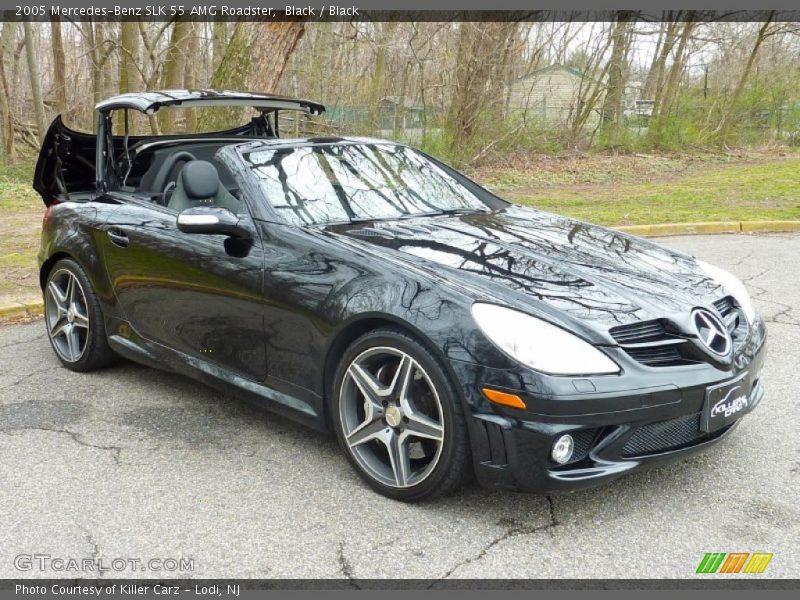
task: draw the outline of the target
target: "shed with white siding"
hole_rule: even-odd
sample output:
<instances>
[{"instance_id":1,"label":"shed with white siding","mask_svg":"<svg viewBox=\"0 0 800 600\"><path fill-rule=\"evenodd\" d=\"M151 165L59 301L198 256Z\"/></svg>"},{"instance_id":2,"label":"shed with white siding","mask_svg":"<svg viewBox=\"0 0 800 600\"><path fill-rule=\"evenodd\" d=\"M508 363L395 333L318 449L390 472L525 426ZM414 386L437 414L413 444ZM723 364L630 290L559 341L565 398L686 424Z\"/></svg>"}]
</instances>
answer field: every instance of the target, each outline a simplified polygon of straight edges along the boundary
<instances>
[{"instance_id":1,"label":"shed with white siding","mask_svg":"<svg viewBox=\"0 0 800 600\"><path fill-rule=\"evenodd\" d=\"M508 109L510 114L520 114L527 118L552 123L567 123L574 114L581 101L585 101L601 83L583 74L573 66L553 65L546 68L540 69L518 78L511 84L508 97ZM599 107L602 103L602 90L595 105Z\"/></svg>"}]
</instances>

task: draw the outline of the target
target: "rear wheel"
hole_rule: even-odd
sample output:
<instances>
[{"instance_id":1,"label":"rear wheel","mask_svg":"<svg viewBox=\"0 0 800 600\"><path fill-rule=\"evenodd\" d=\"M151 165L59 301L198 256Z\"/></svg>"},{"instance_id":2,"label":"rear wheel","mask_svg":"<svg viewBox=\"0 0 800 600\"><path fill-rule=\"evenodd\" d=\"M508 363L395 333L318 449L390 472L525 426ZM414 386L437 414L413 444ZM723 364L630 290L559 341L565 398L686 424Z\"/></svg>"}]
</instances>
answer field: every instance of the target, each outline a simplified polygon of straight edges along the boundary
<instances>
[{"instance_id":1,"label":"rear wheel","mask_svg":"<svg viewBox=\"0 0 800 600\"><path fill-rule=\"evenodd\" d=\"M467 480L471 472L467 434L461 404L447 373L440 363L422 344L401 330L386 328L366 334L354 342L342 357L335 379L333 397L333 419L338 439L354 468L375 490L391 498L407 501L420 501L453 491Z\"/></svg>"},{"instance_id":2,"label":"rear wheel","mask_svg":"<svg viewBox=\"0 0 800 600\"><path fill-rule=\"evenodd\" d=\"M103 317L99 303L89 280L82 268L73 259L62 259L55 264L48 275L44 291L45 321L51 345L61 363L68 369L84 372L102 368L114 362L116 356L108 345Z\"/></svg>"}]
</instances>

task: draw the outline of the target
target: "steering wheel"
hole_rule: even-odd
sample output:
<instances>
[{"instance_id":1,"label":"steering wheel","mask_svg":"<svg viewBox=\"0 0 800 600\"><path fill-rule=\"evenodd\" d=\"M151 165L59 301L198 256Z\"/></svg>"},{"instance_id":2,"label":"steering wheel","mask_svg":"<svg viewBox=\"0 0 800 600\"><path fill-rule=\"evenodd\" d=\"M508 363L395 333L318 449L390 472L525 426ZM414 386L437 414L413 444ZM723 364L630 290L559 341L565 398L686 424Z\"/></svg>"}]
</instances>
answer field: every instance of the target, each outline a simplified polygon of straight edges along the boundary
<instances>
[{"instance_id":1,"label":"steering wheel","mask_svg":"<svg viewBox=\"0 0 800 600\"><path fill-rule=\"evenodd\" d=\"M187 151L179 151L169 156L164 162L160 168L153 181L153 189L163 193L166 191L165 187L170 174L179 161L186 162L197 160L193 154Z\"/></svg>"}]
</instances>

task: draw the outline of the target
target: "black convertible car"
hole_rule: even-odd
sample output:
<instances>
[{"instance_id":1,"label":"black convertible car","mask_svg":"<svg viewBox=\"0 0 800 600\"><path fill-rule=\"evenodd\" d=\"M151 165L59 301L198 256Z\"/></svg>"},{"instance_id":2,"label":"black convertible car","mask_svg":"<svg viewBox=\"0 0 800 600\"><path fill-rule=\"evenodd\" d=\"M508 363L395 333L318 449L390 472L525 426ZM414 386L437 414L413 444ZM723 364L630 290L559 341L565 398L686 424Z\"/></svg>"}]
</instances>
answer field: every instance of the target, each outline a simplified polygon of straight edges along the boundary
<instances>
[{"instance_id":1,"label":"black convertible car","mask_svg":"<svg viewBox=\"0 0 800 600\"><path fill-rule=\"evenodd\" d=\"M320 114L325 107L315 102L254 93L199 91L169 91L121 95L98 104L97 135L72 132L57 118L46 135L33 182L47 206L39 255L48 334L54 350L64 367L81 372L106 366L118 356L187 375L254 401L316 428L334 431L354 469L379 493L409 502L451 491L474 475L484 485L548 492L593 485L704 448L726 436L764 396L760 378L766 331L743 285L731 274L675 251L618 232L506 202L430 156L399 143L361 138L281 139L278 120L286 110ZM239 127L209 135L131 136L126 127L131 110L150 115L165 108L252 109L254 117Z\"/></svg>"}]
</instances>

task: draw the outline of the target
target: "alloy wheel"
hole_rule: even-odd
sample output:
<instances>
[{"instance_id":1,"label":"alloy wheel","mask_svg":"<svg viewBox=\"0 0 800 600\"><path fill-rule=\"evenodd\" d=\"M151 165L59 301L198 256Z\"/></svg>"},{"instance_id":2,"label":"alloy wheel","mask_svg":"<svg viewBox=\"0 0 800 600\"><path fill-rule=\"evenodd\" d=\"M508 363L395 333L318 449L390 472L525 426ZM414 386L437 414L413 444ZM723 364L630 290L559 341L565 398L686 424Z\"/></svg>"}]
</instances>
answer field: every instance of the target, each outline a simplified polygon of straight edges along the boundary
<instances>
[{"instance_id":1,"label":"alloy wheel","mask_svg":"<svg viewBox=\"0 0 800 600\"><path fill-rule=\"evenodd\" d=\"M86 296L82 287L76 276L70 271L66 269L60 269L49 278L45 295L46 301L46 319L48 332L55 350L63 360L72 363L77 362L83 356L88 342L90 325L89 321Z\"/></svg>"},{"instance_id":2,"label":"alloy wheel","mask_svg":"<svg viewBox=\"0 0 800 600\"><path fill-rule=\"evenodd\" d=\"M357 462L369 476L388 487L407 488L417 485L432 473L439 461L446 432L441 401L431 378L416 360L406 353L391 347L375 347L362 352L349 365L342 382L340 391L339 412L345 443Z\"/></svg>"}]
</instances>

